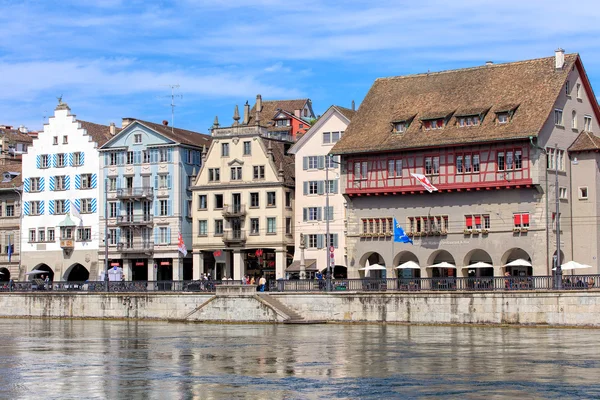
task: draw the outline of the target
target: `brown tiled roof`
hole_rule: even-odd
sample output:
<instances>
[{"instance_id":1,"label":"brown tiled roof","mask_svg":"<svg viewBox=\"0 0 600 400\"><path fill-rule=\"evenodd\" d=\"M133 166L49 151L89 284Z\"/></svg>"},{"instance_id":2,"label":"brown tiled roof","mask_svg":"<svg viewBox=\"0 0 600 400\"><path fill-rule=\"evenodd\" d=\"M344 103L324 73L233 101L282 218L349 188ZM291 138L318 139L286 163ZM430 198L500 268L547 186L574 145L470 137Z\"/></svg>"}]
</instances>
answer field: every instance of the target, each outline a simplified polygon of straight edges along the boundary
<instances>
[{"instance_id":1,"label":"brown tiled roof","mask_svg":"<svg viewBox=\"0 0 600 400\"><path fill-rule=\"evenodd\" d=\"M277 113L277 109L285 110L293 115L295 110L302 110L309 99L299 99L295 100L276 100L262 101L262 109L260 115L260 126L269 127L268 122L272 120ZM249 125L255 124L256 112L256 105L255 103L250 112Z\"/></svg>"},{"instance_id":2,"label":"brown tiled roof","mask_svg":"<svg viewBox=\"0 0 600 400\"><path fill-rule=\"evenodd\" d=\"M81 125L81 127L87 131L87 134L91 136L93 141L97 143L98 147L100 147L113 137L110 133L110 127L106 125L103 125L85 121L77 120ZM122 129L116 127L116 134Z\"/></svg>"},{"instance_id":3,"label":"brown tiled roof","mask_svg":"<svg viewBox=\"0 0 600 400\"><path fill-rule=\"evenodd\" d=\"M600 137L597 136L590 132L585 131L581 132L577 138L569 148L569 152L591 151L600 150Z\"/></svg>"},{"instance_id":4,"label":"brown tiled roof","mask_svg":"<svg viewBox=\"0 0 600 400\"><path fill-rule=\"evenodd\" d=\"M11 189L22 185L22 162L12 163L0 165L0 189ZM9 182L5 183L2 183L3 178L5 172L15 172L19 174L13 179Z\"/></svg>"},{"instance_id":5,"label":"brown tiled roof","mask_svg":"<svg viewBox=\"0 0 600 400\"><path fill-rule=\"evenodd\" d=\"M209 146L212 140L211 136L200 133L179 128L171 128L170 126L136 119L140 123L168 138L178 143L200 147L205 146Z\"/></svg>"},{"instance_id":6,"label":"brown tiled roof","mask_svg":"<svg viewBox=\"0 0 600 400\"><path fill-rule=\"evenodd\" d=\"M374 83L340 141L334 146L332 153L343 154L440 146L522 138L537 136L548 117L571 68L578 59L578 54L567 54L563 69L556 70L554 57L441 72L377 79ZM460 128L454 117L448 118L448 123L443 129L424 131L421 127L421 120L427 117L439 116L459 110L490 109L480 126ZM416 116L405 133L392 133L392 123L399 115L412 115ZM518 104L518 109L509 123L500 125L496 123L495 113Z\"/></svg>"},{"instance_id":7,"label":"brown tiled roof","mask_svg":"<svg viewBox=\"0 0 600 400\"><path fill-rule=\"evenodd\" d=\"M356 111L343 107L334 105L335 108L349 120L353 120L352 119L356 113Z\"/></svg>"},{"instance_id":8,"label":"brown tiled roof","mask_svg":"<svg viewBox=\"0 0 600 400\"><path fill-rule=\"evenodd\" d=\"M6 129L0 128L0 135L5 137L10 141L12 141L22 143L32 143L33 139L32 137L25 133L20 132L18 129Z\"/></svg>"},{"instance_id":9,"label":"brown tiled roof","mask_svg":"<svg viewBox=\"0 0 600 400\"><path fill-rule=\"evenodd\" d=\"M291 186L295 186L295 173L294 156L287 154L287 148L289 148L291 144L287 142L269 138L261 137L268 152L270 144L273 153L275 166L278 172L281 166L283 167L284 177L284 183Z\"/></svg>"}]
</instances>

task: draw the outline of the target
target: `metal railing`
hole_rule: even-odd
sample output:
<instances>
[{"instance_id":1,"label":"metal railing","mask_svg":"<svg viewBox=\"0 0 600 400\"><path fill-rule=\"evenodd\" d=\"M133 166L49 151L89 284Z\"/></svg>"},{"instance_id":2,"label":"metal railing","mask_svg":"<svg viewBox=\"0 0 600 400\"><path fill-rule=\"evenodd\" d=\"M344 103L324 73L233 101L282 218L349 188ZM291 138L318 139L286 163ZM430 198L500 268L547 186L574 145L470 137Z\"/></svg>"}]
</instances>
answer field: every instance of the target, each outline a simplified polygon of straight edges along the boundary
<instances>
[{"instance_id":1,"label":"metal railing","mask_svg":"<svg viewBox=\"0 0 600 400\"><path fill-rule=\"evenodd\" d=\"M153 197L153 187L139 187L135 188L121 188L117 189L116 194L117 198L140 198Z\"/></svg>"},{"instance_id":2,"label":"metal railing","mask_svg":"<svg viewBox=\"0 0 600 400\"><path fill-rule=\"evenodd\" d=\"M0 282L0 292L107 292L106 284L108 284L108 292L211 292L215 292L216 286L221 285L241 284L241 281L227 280L219 280L161 281L119 281L115 282L111 281L107 282L103 281L76 281L60 282L56 281L47 283L40 280L34 280L30 281L23 281L13 282L11 287L11 282Z\"/></svg>"},{"instance_id":3,"label":"metal railing","mask_svg":"<svg viewBox=\"0 0 600 400\"><path fill-rule=\"evenodd\" d=\"M246 213L245 205L237 204L233 204L235 205L228 205L222 209L222 215L227 218L232 217L237 217L245 215Z\"/></svg>"},{"instance_id":4,"label":"metal railing","mask_svg":"<svg viewBox=\"0 0 600 400\"><path fill-rule=\"evenodd\" d=\"M238 243L245 242L246 240L246 232L244 231L238 230L235 230L231 231L225 231L223 235L223 242Z\"/></svg>"},{"instance_id":5,"label":"metal railing","mask_svg":"<svg viewBox=\"0 0 600 400\"><path fill-rule=\"evenodd\" d=\"M117 225L136 225L134 224L143 225L149 225L153 223L153 216L148 214L143 214L141 215L122 215L117 217Z\"/></svg>"},{"instance_id":6,"label":"metal railing","mask_svg":"<svg viewBox=\"0 0 600 400\"><path fill-rule=\"evenodd\" d=\"M117 244L117 250L123 252L147 252L152 251L154 247L154 243L150 241L138 240L134 240L130 242L123 242Z\"/></svg>"}]
</instances>

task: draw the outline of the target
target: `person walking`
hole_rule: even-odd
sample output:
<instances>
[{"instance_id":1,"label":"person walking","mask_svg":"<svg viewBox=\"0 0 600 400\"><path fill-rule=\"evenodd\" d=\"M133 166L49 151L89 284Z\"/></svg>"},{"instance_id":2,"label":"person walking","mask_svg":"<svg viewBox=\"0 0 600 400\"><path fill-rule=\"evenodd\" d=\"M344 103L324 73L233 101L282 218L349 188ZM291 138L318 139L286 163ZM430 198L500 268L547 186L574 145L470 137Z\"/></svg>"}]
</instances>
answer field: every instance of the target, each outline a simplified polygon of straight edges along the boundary
<instances>
[{"instance_id":1,"label":"person walking","mask_svg":"<svg viewBox=\"0 0 600 400\"><path fill-rule=\"evenodd\" d=\"M259 290L260 292L264 292L265 291L266 279L265 280L264 276L260 276L262 277L259 280Z\"/></svg>"}]
</instances>

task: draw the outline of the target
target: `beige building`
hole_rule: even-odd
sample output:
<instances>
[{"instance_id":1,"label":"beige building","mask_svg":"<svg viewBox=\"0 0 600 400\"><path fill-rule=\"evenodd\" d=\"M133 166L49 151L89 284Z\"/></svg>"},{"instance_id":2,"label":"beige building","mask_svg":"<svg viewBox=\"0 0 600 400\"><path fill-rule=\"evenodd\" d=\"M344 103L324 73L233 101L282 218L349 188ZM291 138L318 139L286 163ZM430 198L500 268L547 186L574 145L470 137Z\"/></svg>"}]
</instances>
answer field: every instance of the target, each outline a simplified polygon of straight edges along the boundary
<instances>
[{"instance_id":1,"label":"beige building","mask_svg":"<svg viewBox=\"0 0 600 400\"><path fill-rule=\"evenodd\" d=\"M0 164L11 164L17 162L21 162L22 158L22 154L26 153L29 146L31 146L33 139L28 133L27 129L22 126L16 130L9 126L0 126Z\"/></svg>"},{"instance_id":2,"label":"beige building","mask_svg":"<svg viewBox=\"0 0 600 400\"><path fill-rule=\"evenodd\" d=\"M12 279L16 281L20 279L21 275L20 266L20 235L22 183L21 174L21 162L17 163L0 165L0 277L0 285Z\"/></svg>"},{"instance_id":3,"label":"beige building","mask_svg":"<svg viewBox=\"0 0 600 400\"><path fill-rule=\"evenodd\" d=\"M246 274L259 277L263 275L268 279L282 278L293 253L294 157L286 155L292 143L268 137L268 128L254 123L240 123L236 107L233 126L228 127L213 126L212 133L213 140L209 149L203 156L203 164L193 188L193 235L194 277L198 278L201 273L209 273L217 279L232 278L238 280ZM244 114L244 122L249 121L247 107Z\"/></svg>"},{"instance_id":4,"label":"beige building","mask_svg":"<svg viewBox=\"0 0 600 400\"><path fill-rule=\"evenodd\" d=\"M570 260L593 265L587 272L598 272L598 216L596 180L598 175L597 134L600 111L579 55L557 50L554 57L503 64L488 64L474 68L380 79L376 80L333 153L341 155L345 168L343 191L348 200L349 217L348 239L349 275L357 277L368 263L385 265L387 277L417 274L430 277L503 275L506 271L515 276L551 274L556 250L556 192L559 196L560 250L561 264ZM415 245L393 242L392 234L394 217L412 239ZM438 190L429 194L412 173L424 174ZM395 269L409 260L420 265L419 270ZM445 261L456 268L431 267Z\"/></svg>"},{"instance_id":5,"label":"beige building","mask_svg":"<svg viewBox=\"0 0 600 400\"><path fill-rule=\"evenodd\" d=\"M339 106L331 106L310 129L307 133L300 138L289 151L299 160L295 165L295 175L297 183L295 215L295 244L294 261L287 271L290 277L299 276L301 256L300 245L301 241L300 234L304 235L305 247L304 254L306 271L311 278L316 271L325 271L333 258L334 276L345 277L347 272L346 241L346 201L339 189L339 183L341 176L339 157L326 157L332 148L341 138L355 111ZM326 239L327 221L329 226L330 240Z\"/></svg>"}]
</instances>

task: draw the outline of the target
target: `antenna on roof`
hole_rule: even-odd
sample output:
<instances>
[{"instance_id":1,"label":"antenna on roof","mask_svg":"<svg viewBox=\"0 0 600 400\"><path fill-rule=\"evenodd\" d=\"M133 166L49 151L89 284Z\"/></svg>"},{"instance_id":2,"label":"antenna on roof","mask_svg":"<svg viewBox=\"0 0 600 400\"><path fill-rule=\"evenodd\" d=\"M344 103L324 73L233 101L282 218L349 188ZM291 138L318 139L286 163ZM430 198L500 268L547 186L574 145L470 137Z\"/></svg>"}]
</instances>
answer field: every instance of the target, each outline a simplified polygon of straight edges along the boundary
<instances>
[{"instance_id":1,"label":"antenna on roof","mask_svg":"<svg viewBox=\"0 0 600 400\"><path fill-rule=\"evenodd\" d=\"M174 110L176 106L175 103L175 98L181 98L184 96L177 94L177 95L174 93L175 89L181 88L179 84L175 84L173 85L168 85L171 89L171 95L169 96L163 96L166 97L170 97L171 99L171 105L170 103L172 117L171 124L171 128L173 133L174 125Z\"/></svg>"}]
</instances>

